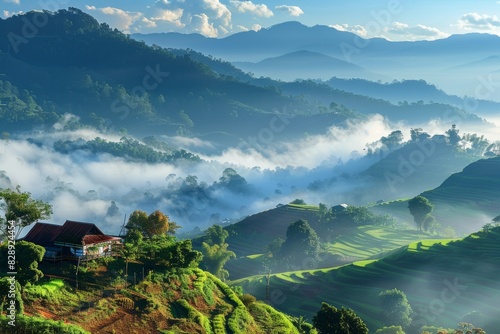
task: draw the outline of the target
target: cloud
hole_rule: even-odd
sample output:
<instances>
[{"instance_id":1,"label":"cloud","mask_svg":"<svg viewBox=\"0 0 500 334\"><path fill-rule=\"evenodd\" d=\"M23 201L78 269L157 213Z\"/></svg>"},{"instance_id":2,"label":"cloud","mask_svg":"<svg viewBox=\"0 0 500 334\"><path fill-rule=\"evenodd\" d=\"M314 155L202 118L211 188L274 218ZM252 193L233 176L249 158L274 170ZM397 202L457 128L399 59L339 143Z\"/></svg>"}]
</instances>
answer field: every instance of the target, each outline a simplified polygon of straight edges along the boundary
<instances>
[{"instance_id":1,"label":"cloud","mask_svg":"<svg viewBox=\"0 0 500 334\"><path fill-rule=\"evenodd\" d=\"M197 14L193 15L192 20L193 30L205 36L214 38L218 36L218 32L217 28L214 28L213 23L209 23L209 16L204 13L200 14Z\"/></svg>"},{"instance_id":2,"label":"cloud","mask_svg":"<svg viewBox=\"0 0 500 334\"><path fill-rule=\"evenodd\" d=\"M407 24L399 22L393 22L389 27L384 28L384 32L388 35L389 38L399 40L432 40L445 38L451 36L448 34L443 32L436 28L426 26L420 24L415 26L411 26Z\"/></svg>"},{"instance_id":3,"label":"cloud","mask_svg":"<svg viewBox=\"0 0 500 334\"><path fill-rule=\"evenodd\" d=\"M3 0L3 2L8 3L13 3L19 5L20 5L20 0Z\"/></svg>"},{"instance_id":4,"label":"cloud","mask_svg":"<svg viewBox=\"0 0 500 334\"><path fill-rule=\"evenodd\" d=\"M269 18L267 17L271 17L275 14L264 4L255 4L251 1L245 1L231 0L231 4L235 7L238 12L242 13L249 12L256 16L264 17Z\"/></svg>"},{"instance_id":5,"label":"cloud","mask_svg":"<svg viewBox=\"0 0 500 334\"><path fill-rule=\"evenodd\" d=\"M113 7L109 7L97 8L94 6L88 6L87 4L86 9L92 11L102 14L101 18L107 23L111 26L121 31L125 32L129 32L132 25L144 17L144 14L139 12L133 12L125 11L121 9Z\"/></svg>"},{"instance_id":6,"label":"cloud","mask_svg":"<svg viewBox=\"0 0 500 334\"><path fill-rule=\"evenodd\" d=\"M204 0L196 1L174 0L164 0L156 2L153 9L157 13L150 19L159 24L163 24L166 29L173 29L168 25L173 25L176 31L187 33L192 33L194 32L202 34L208 37L217 37L229 33L232 29L232 12L219 0Z\"/></svg>"},{"instance_id":7,"label":"cloud","mask_svg":"<svg viewBox=\"0 0 500 334\"><path fill-rule=\"evenodd\" d=\"M174 10L162 9L158 9L158 15L154 17L151 18L151 20L156 21L164 21L172 23L176 26L179 27L184 27L184 25L180 20L182 17L184 12L182 8L178 8Z\"/></svg>"},{"instance_id":8,"label":"cloud","mask_svg":"<svg viewBox=\"0 0 500 334\"><path fill-rule=\"evenodd\" d=\"M279 5L275 7L275 9L288 13L289 15L297 17L305 13L303 11L300 7L296 6L283 5Z\"/></svg>"},{"instance_id":9,"label":"cloud","mask_svg":"<svg viewBox=\"0 0 500 334\"><path fill-rule=\"evenodd\" d=\"M6 18L16 15L20 15L23 14L23 11L14 12L6 11L8 10L3 10L3 17Z\"/></svg>"},{"instance_id":10,"label":"cloud","mask_svg":"<svg viewBox=\"0 0 500 334\"><path fill-rule=\"evenodd\" d=\"M488 31L496 34L500 34L500 21L496 15L492 15L475 13L467 13L460 18L457 26L461 29L471 31Z\"/></svg>"},{"instance_id":11,"label":"cloud","mask_svg":"<svg viewBox=\"0 0 500 334\"><path fill-rule=\"evenodd\" d=\"M246 26L238 25L236 26L239 30L244 32L252 30L254 31L258 31L262 29L262 26L259 24L253 24L250 28L244 27Z\"/></svg>"},{"instance_id":12,"label":"cloud","mask_svg":"<svg viewBox=\"0 0 500 334\"><path fill-rule=\"evenodd\" d=\"M351 26L348 24L335 24L333 25L329 25L330 27L340 31L352 32L362 37L367 37L368 32L367 31L363 26L359 25Z\"/></svg>"}]
</instances>

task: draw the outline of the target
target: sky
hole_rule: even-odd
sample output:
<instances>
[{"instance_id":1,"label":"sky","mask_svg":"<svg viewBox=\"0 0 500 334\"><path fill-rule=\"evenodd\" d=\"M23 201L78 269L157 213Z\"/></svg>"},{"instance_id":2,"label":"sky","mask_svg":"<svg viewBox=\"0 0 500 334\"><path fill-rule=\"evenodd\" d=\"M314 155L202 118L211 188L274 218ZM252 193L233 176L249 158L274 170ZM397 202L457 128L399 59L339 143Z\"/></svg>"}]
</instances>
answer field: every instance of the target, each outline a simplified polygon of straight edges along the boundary
<instances>
[{"instance_id":1,"label":"sky","mask_svg":"<svg viewBox=\"0 0 500 334\"><path fill-rule=\"evenodd\" d=\"M69 7L76 7L93 16L100 22L106 22L112 27L128 33L178 32L185 33L199 33L209 37L221 38L242 31L257 30L288 21L298 21L308 26L327 25L340 30L350 31L367 38L380 37L395 41L408 40L431 40L445 38L452 34L476 32L500 35L500 0L455 0L451 1L427 0L362 0L350 1L328 0L253 0L249 1L231 0L75 0L0 0L1 7L0 15L4 18L23 12L38 9L46 9L52 11Z\"/></svg>"}]
</instances>

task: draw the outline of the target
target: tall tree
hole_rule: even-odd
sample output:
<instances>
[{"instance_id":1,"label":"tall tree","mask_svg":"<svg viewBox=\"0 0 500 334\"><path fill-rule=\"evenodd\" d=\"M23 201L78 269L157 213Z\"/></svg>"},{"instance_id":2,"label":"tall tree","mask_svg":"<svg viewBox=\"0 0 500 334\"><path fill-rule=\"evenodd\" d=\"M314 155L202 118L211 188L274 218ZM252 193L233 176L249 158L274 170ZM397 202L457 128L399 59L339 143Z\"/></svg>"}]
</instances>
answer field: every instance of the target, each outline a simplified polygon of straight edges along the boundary
<instances>
[{"instance_id":1,"label":"tall tree","mask_svg":"<svg viewBox=\"0 0 500 334\"><path fill-rule=\"evenodd\" d=\"M408 208L411 214L414 218L414 220L419 230L425 228L425 224L426 219L428 219L434 208L434 205L426 198L422 196L417 196L408 201Z\"/></svg>"},{"instance_id":2,"label":"tall tree","mask_svg":"<svg viewBox=\"0 0 500 334\"><path fill-rule=\"evenodd\" d=\"M172 232L172 230L169 226L171 222L169 222L169 217L158 210L155 211L148 216L146 212L139 210L135 210L130 216L126 227L129 231L134 229L140 232L148 238L158 235L164 234L168 232ZM174 223L176 228L178 228L178 225Z\"/></svg>"},{"instance_id":3,"label":"tall tree","mask_svg":"<svg viewBox=\"0 0 500 334\"><path fill-rule=\"evenodd\" d=\"M362 320L355 314L353 310L343 308L339 310L333 306L323 302L321 308L313 318L313 322L314 328L316 328L319 334L368 334L368 329Z\"/></svg>"},{"instance_id":4,"label":"tall tree","mask_svg":"<svg viewBox=\"0 0 500 334\"><path fill-rule=\"evenodd\" d=\"M225 240L229 235L229 233L224 229L220 225L214 224L205 231L205 236L206 234L207 241L210 245L219 244L219 245L224 244Z\"/></svg>"},{"instance_id":5,"label":"tall tree","mask_svg":"<svg viewBox=\"0 0 500 334\"><path fill-rule=\"evenodd\" d=\"M39 200L34 200L29 192L22 192L19 185L16 190L4 189L0 191L0 210L4 212L4 217L0 217L0 221L1 231L0 240L3 240L7 235L7 230L9 221L15 221L17 230L16 233L16 238L18 237L23 229L31 224L40 220L49 218L52 213L52 206Z\"/></svg>"},{"instance_id":6,"label":"tall tree","mask_svg":"<svg viewBox=\"0 0 500 334\"><path fill-rule=\"evenodd\" d=\"M385 290L379 294L379 299L381 307L381 317L382 323L386 326L400 326L406 328L410 325L412 320L410 316L413 311L409 303L405 294L401 291L397 289L390 290Z\"/></svg>"},{"instance_id":7,"label":"tall tree","mask_svg":"<svg viewBox=\"0 0 500 334\"><path fill-rule=\"evenodd\" d=\"M301 265L305 259L316 260L319 250L319 240L317 234L310 226L306 220L298 220L290 225L287 229L285 242L282 245L279 252L279 257L288 261L289 266L297 265Z\"/></svg>"}]
</instances>

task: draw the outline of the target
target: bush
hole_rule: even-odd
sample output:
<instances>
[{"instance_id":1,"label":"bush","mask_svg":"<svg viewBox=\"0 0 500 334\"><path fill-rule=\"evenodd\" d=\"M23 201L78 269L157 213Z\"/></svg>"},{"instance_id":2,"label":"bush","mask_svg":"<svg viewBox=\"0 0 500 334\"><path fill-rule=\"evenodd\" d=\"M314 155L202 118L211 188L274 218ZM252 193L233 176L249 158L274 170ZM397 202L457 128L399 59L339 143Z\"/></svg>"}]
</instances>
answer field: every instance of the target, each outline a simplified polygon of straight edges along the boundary
<instances>
[{"instance_id":1,"label":"bush","mask_svg":"<svg viewBox=\"0 0 500 334\"><path fill-rule=\"evenodd\" d=\"M250 294L244 294L239 297L240 299L246 307L249 307L252 303L256 302L256 297Z\"/></svg>"}]
</instances>

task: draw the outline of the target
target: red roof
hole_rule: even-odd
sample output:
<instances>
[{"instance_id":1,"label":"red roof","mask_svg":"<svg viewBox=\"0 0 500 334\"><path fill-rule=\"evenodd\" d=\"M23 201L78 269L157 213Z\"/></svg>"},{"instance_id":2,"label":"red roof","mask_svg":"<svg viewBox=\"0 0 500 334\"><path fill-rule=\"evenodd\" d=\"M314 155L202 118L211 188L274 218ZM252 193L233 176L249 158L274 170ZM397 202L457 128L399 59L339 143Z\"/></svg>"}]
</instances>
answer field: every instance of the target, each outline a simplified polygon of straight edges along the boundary
<instances>
[{"instance_id":1,"label":"red roof","mask_svg":"<svg viewBox=\"0 0 500 334\"><path fill-rule=\"evenodd\" d=\"M33 227L23 239L23 240L44 246L51 246L55 243L59 245L90 245L114 240L118 241L120 238L105 235L95 224L82 222L70 221L66 221L62 226L58 225L43 223L36 223Z\"/></svg>"}]
</instances>

